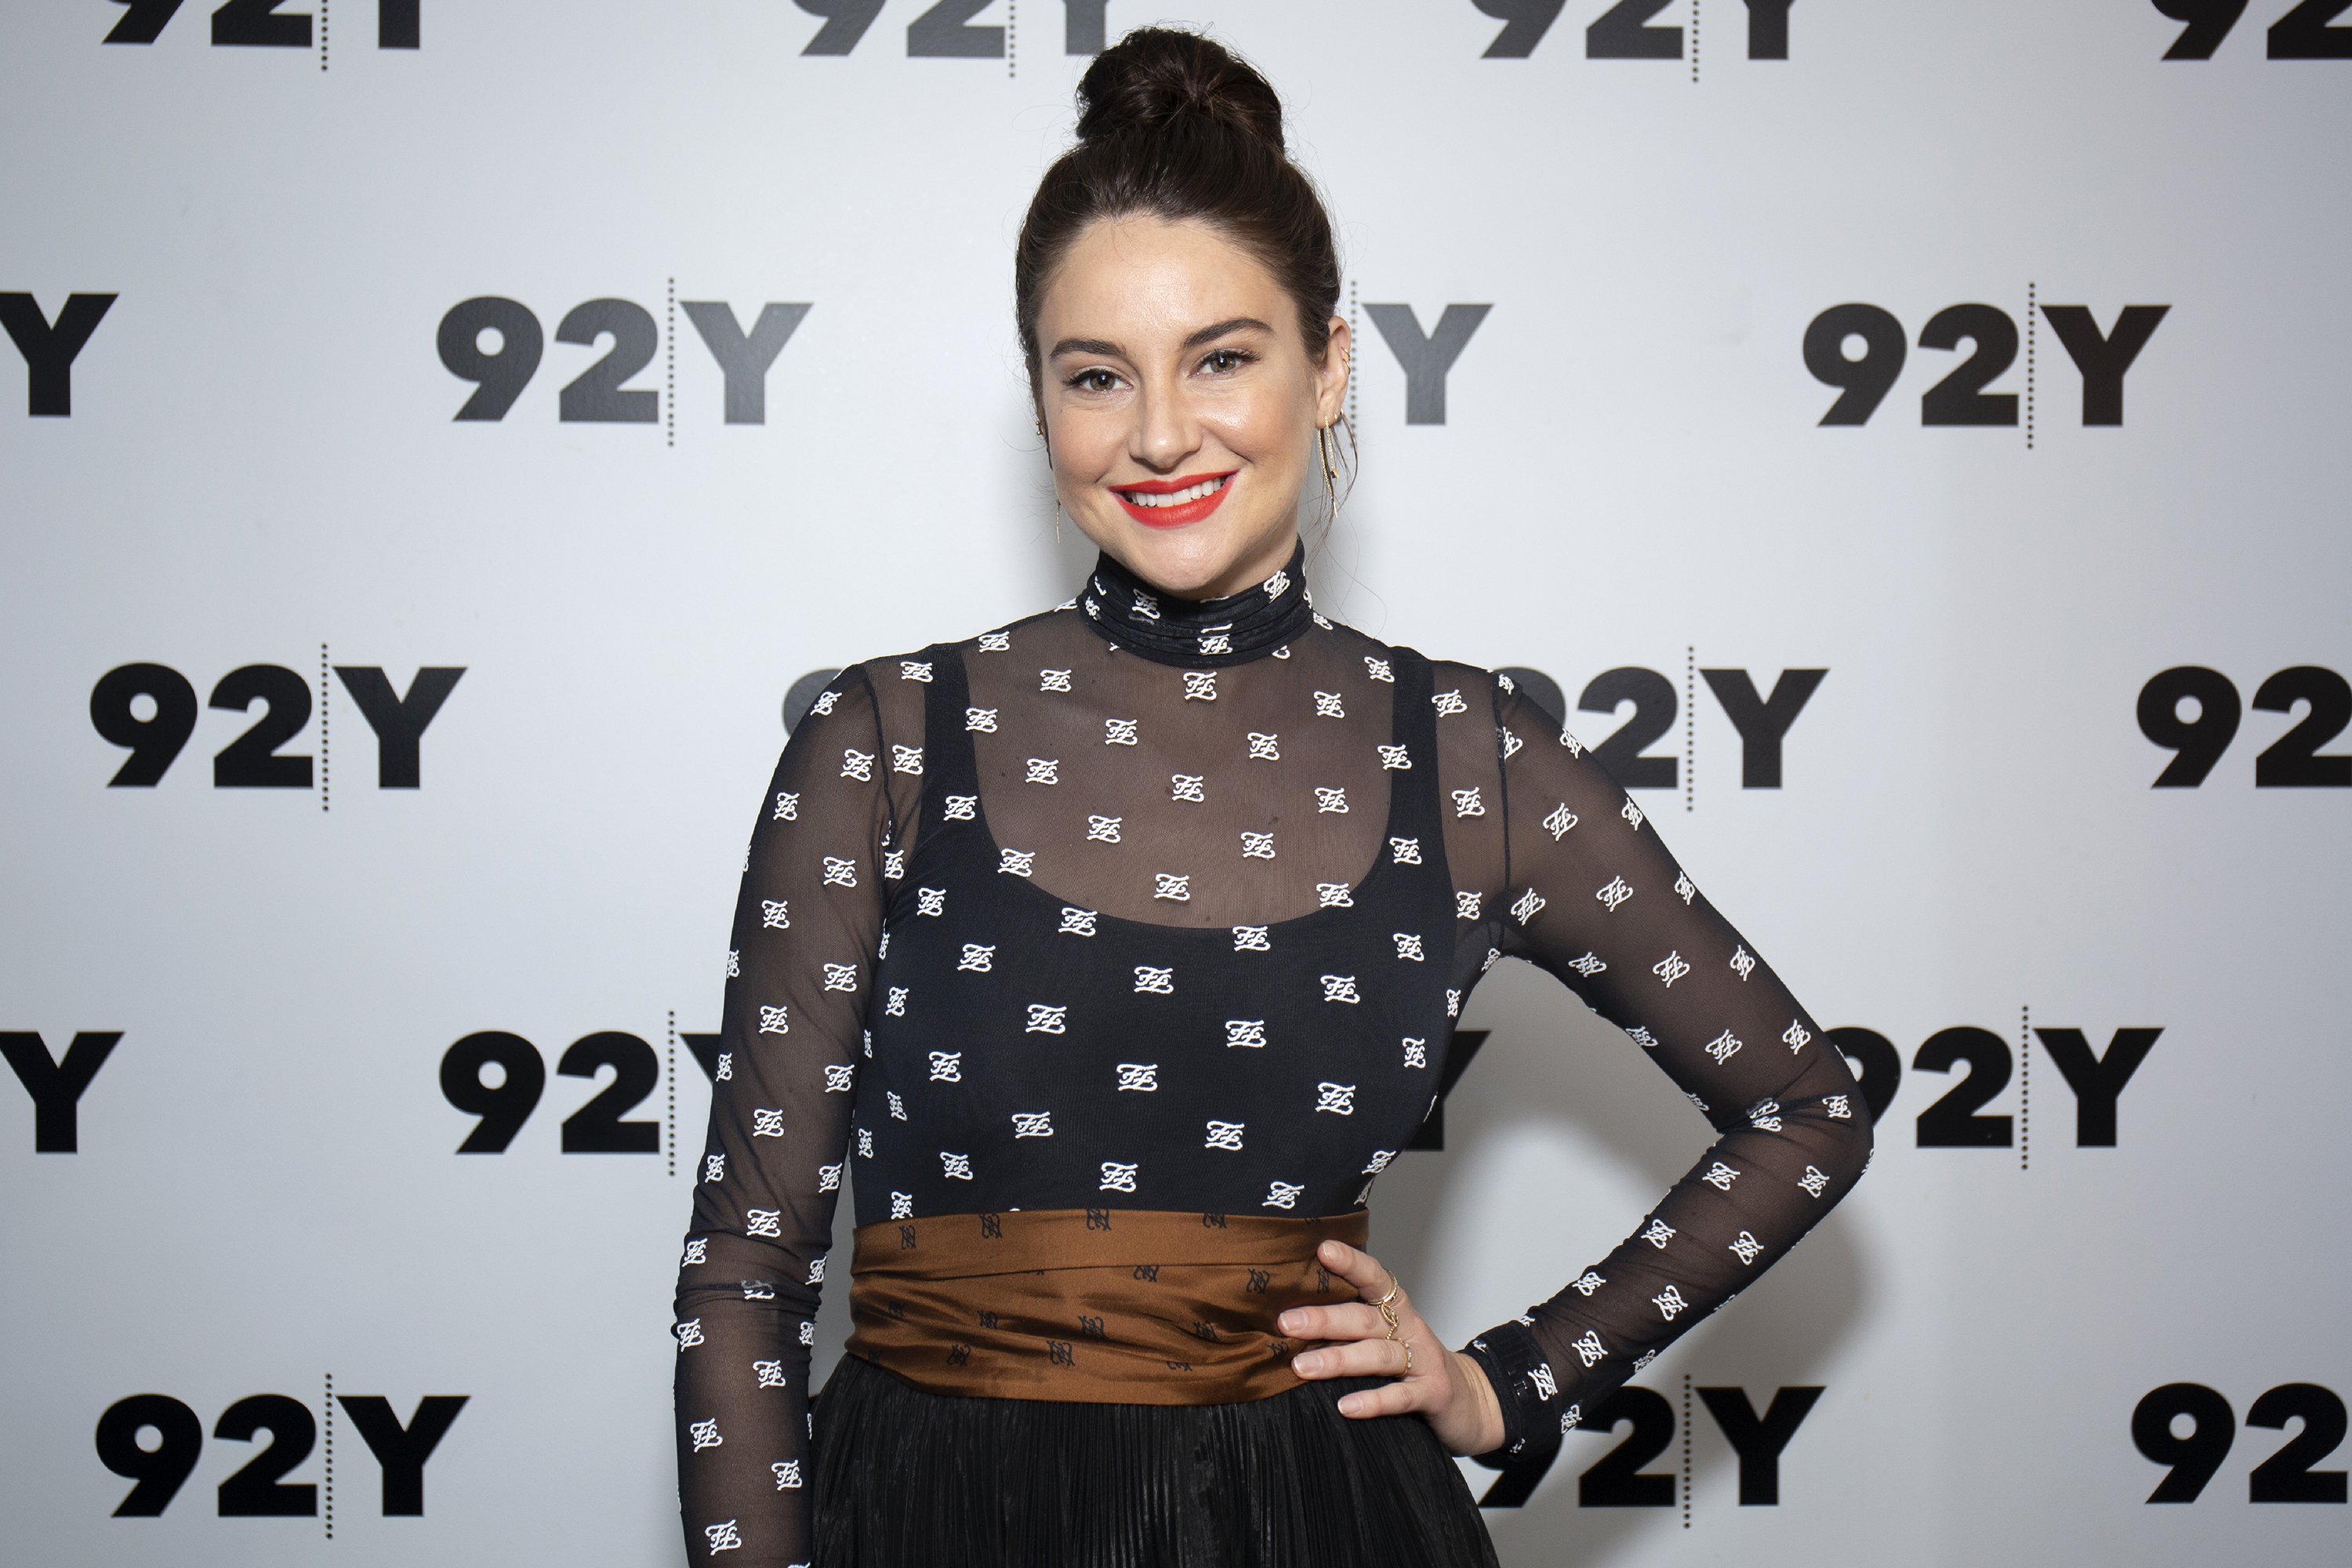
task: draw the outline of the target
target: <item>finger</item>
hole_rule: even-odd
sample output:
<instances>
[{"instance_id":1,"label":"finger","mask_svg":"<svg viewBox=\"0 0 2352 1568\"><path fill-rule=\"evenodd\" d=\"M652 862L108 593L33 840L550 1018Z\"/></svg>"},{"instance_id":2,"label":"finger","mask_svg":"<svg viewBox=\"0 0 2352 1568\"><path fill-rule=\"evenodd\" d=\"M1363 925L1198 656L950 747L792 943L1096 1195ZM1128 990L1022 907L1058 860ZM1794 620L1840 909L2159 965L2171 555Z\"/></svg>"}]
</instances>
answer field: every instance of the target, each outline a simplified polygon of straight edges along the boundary
<instances>
[{"instance_id":1,"label":"finger","mask_svg":"<svg viewBox=\"0 0 2352 1568\"><path fill-rule=\"evenodd\" d=\"M1302 1306L1287 1310L1279 1316L1278 1324L1284 1332L1297 1338L1314 1340L1357 1340L1386 1337L1387 1325L1375 1308L1360 1301L1328 1307Z\"/></svg>"},{"instance_id":2,"label":"finger","mask_svg":"<svg viewBox=\"0 0 2352 1568\"><path fill-rule=\"evenodd\" d=\"M1408 1360L1418 1363L1418 1356L1408 1358L1403 1342L1377 1338L1327 1344L1295 1357L1292 1365L1299 1375L1312 1379L1340 1377L1381 1377L1402 1378L1408 1375ZM1412 1371L1424 1370L1416 1364Z\"/></svg>"},{"instance_id":3,"label":"finger","mask_svg":"<svg viewBox=\"0 0 2352 1568\"><path fill-rule=\"evenodd\" d=\"M1386 1294L1397 1281L1392 1274L1372 1255L1336 1240L1326 1240L1318 1250L1318 1256L1326 1266L1355 1286L1369 1300L1375 1300Z\"/></svg>"},{"instance_id":4,"label":"finger","mask_svg":"<svg viewBox=\"0 0 2352 1568\"><path fill-rule=\"evenodd\" d=\"M1371 1388L1351 1392L1338 1402L1337 1408L1346 1416L1356 1419L1406 1414L1427 1407L1432 1402L1418 1381L1391 1383Z\"/></svg>"}]
</instances>

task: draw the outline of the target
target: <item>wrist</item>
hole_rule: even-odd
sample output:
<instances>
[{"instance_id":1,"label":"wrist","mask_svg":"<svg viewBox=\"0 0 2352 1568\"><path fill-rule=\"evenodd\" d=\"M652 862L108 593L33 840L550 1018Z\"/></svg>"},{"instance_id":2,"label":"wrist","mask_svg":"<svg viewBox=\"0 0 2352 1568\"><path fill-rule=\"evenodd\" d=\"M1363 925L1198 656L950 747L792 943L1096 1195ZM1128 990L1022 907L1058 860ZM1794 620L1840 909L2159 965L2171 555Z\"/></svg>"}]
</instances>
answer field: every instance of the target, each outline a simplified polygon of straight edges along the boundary
<instances>
[{"instance_id":1,"label":"wrist","mask_svg":"<svg viewBox=\"0 0 2352 1568\"><path fill-rule=\"evenodd\" d=\"M1517 1320L1499 1324L1470 1341L1463 1352L1478 1364L1498 1405L1501 1435L1493 1447L1469 1456L1487 1468L1501 1468L1544 1462L1559 1444L1560 1431L1552 1414L1559 1391L1549 1364L1528 1326Z\"/></svg>"},{"instance_id":2,"label":"wrist","mask_svg":"<svg viewBox=\"0 0 2352 1568\"><path fill-rule=\"evenodd\" d=\"M1465 1443L1455 1451L1471 1456L1491 1453L1504 1446L1507 1436L1500 1399L1484 1366L1475 1358L1460 1351L1449 1351L1470 1407L1470 1418L1465 1425Z\"/></svg>"}]
</instances>

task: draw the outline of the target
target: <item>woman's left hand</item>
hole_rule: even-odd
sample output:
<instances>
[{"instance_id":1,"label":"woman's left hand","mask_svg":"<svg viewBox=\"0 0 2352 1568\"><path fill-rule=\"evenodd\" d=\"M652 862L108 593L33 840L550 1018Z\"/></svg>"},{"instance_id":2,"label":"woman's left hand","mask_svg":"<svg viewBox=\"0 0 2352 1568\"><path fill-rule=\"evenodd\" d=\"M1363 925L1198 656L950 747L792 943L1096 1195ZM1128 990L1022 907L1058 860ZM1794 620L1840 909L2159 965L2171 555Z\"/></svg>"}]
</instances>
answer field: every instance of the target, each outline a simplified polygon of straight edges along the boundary
<instances>
[{"instance_id":1,"label":"woman's left hand","mask_svg":"<svg viewBox=\"0 0 2352 1568\"><path fill-rule=\"evenodd\" d=\"M1281 1330L1298 1338L1338 1342L1305 1352L1293 1359L1294 1371L1304 1379L1386 1375L1398 1381L1346 1394L1337 1404L1342 1414L1354 1419L1418 1411L1450 1453L1482 1454L1499 1447L1506 1432L1497 1397L1478 1363L1440 1342L1391 1274L1374 1257L1336 1240L1326 1240L1318 1250L1318 1261L1357 1288L1361 1300L1336 1306L1291 1308L1279 1316ZM1396 1320L1393 1331L1377 1304L1385 1296Z\"/></svg>"}]
</instances>

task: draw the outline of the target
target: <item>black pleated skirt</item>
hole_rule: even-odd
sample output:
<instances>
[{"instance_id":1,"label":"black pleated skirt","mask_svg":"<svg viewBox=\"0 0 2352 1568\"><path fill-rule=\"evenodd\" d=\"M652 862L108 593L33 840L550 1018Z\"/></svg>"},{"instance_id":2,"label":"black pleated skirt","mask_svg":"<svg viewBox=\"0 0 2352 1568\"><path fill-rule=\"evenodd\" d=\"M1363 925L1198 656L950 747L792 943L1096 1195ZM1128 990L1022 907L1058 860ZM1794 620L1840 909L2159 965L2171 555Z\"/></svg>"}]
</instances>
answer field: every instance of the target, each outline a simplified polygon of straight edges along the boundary
<instances>
[{"instance_id":1,"label":"black pleated skirt","mask_svg":"<svg viewBox=\"0 0 2352 1568\"><path fill-rule=\"evenodd\" d=\"M815 1404L814 1494L817 1568L1334 1568L1391 1563L1423 1568L1498 1568L1494 1549L1466 1483L1419 1415L1350 1420L1335 1409L1339 1397L1381 1379L1317 1381L1262 1401L1189 1406L1087 1404L943 1395L919 1390L856 1355L844 1355Z\"/></svg>"}]
</instances>

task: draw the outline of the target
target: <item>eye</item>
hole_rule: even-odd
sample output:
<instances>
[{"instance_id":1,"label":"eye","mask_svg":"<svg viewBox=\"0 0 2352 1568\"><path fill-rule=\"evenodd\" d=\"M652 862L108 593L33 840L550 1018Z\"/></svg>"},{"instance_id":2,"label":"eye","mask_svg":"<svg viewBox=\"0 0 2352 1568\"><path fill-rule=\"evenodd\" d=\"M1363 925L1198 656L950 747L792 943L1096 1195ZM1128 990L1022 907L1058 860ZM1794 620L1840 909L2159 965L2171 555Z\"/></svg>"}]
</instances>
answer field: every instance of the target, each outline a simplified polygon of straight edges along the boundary
<instances>
[{"instance_id":1,"label":"eye","mask_svg":"<svg viewBox=\"0 0 2352 1568\"><path fill-rule=\"evenodd\" d=\"M1255 357L1244 350L1234 348L1220 348L1210 353L1202 361L1202 368L1215 374L1226 374L1240 368L1252 361Z\"/></svg>"},{"instance_id":2,"label":"eye","mask_svg":"<svg viewBox=\"0 0 2352 1568\"><path fill-rule=\"evenodd\" d=\"M1080 391L1093 393L1106 393L1115 389L1118 380L1115 373L1104 367L1096 366L1082 370L1067 379L1066 384Z\"/></svg>"}]
</instances>

